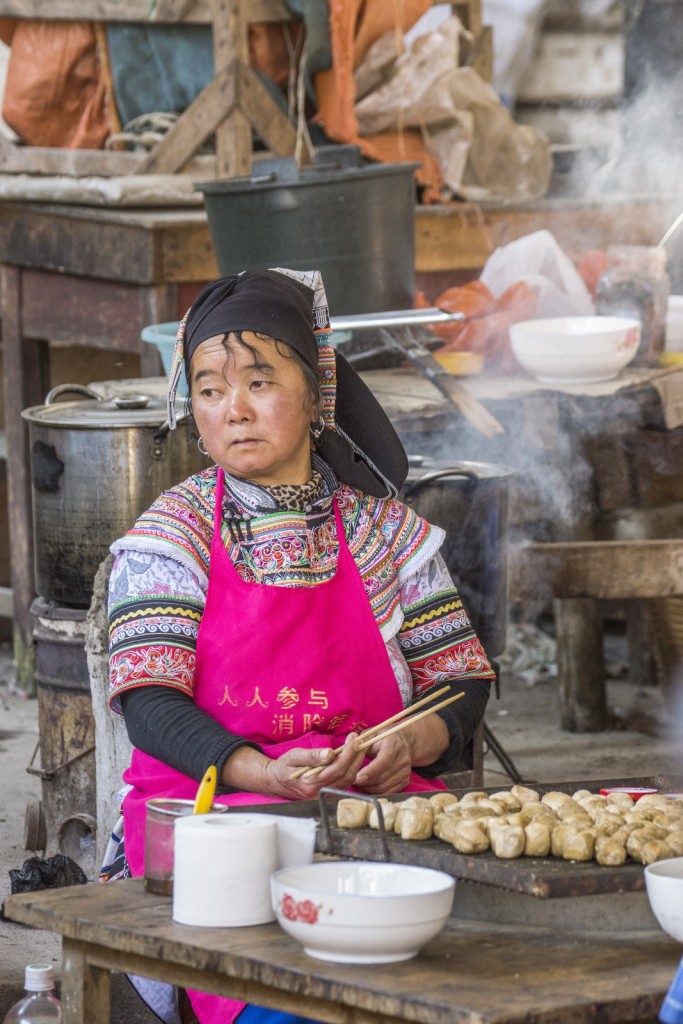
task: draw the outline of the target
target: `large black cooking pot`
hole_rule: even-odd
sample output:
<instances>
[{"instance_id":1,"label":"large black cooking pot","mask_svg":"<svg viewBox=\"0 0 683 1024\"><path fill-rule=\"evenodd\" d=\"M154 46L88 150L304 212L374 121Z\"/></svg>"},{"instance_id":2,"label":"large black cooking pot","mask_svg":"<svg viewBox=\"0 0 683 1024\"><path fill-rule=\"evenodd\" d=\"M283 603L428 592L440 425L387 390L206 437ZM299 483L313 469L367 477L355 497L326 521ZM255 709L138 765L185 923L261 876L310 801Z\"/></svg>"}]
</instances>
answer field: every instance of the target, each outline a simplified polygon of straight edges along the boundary
<instances>
[{"instance_id":1,"label":"large black cooking pot","mask_svg":"<svg viewBox=\"0 0 683 1024\"><path fill-rule=\"evenodd\" d=\"M458 588L465 608L489 658L499 656L505 648L507 621L507 536L509 483L513 470L503 466L473 462L446 462L413 457L409 474L400 496L409 505L429 522L442 527L447 533L441 553Z\"/></svg>"},{"instance_id":2,"label":"large black cooking pot","mask_svg":"<svg viewBox=\"0 0 683 1024\"><path fill-rule=\"evenodd\" d=\"M109 401L82 385L64 385L51 391L44 405L23 410L22 417L28 422L31 465L36 592L45 600L72 607L89 607L95 574L111 543L131 527L137 518L164 491L209 464L183 429L168 431L165 400L149 396L124 394ZM89 396L78 401L56 402L59 393L71 391Z\"/></svg>"}]
</instances>

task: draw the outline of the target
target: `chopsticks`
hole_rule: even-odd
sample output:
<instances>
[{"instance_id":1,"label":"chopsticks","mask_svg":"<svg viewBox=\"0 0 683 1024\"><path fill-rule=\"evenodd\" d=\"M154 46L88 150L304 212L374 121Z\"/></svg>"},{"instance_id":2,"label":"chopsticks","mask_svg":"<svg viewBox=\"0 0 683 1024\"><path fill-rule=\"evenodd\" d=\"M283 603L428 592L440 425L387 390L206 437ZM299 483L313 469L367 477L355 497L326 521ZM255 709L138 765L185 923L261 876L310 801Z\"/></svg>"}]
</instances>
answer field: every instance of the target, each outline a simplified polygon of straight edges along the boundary
<instances>
[{"instance_id":1,"label":"chopsticks","mask_svg":"<svg viewBox=\"0 0 683 1024\"><path fill-rule=\"evenodd\" d=\"M445 686L438 690L429 694L420 700L380 723L367 729L358 736L360 742L357 749L361 751L366 749L378 741L397 732L434 712L443 708L465 695L463 691L425 709L418 714L413 714L417 709L434 700L449 690L449 686ZM301 777L309 778L322 772L329 764L310 767L304 766L298 769L292 774L291 779L297 779ZM335 757L345 748L341 746L332 750Z\"/></svg>"}]
</instances>

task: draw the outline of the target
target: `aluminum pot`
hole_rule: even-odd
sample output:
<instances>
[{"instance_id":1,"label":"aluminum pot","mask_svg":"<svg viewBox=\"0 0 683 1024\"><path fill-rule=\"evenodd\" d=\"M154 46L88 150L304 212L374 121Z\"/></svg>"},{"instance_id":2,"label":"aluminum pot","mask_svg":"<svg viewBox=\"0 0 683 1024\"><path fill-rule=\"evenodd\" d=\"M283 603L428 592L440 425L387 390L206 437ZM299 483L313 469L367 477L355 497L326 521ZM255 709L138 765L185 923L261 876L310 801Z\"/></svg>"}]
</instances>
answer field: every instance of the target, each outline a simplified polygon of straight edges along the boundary
<instances>
[{"instance_id":1,"label":"aluminum pot","mask_svg":"<svg viewBox=\"0 0 683 1024\"><path fill-rule=\"evenodd\" d=\"M21 413L29 426L36 592L46 600L73 607L89 607L95 574L112 541L123 535L162 492L210 464L190 438L184 425L170 433L166 420L165 401L144 395L123 394L112 399L104 399L93 390L79 385L63 385L50 391L43 406L30 407ZM88 397L77 401L55 402L57 396L71 391Z\"/></svg>"},{"instance_id":2,"label":"aluminum pot","mask_svg":"<svg viewBox=\"0 0 683 1024\"><path fill-rule=\"evenodd\" d=\"M489 658L499 656L505 648L507 625L507 538L509 482L514 470L503 466L474 462L443 462L415 456L410 459L411 467L400 497L431 523L442 527L447 533L441 552L460 593L464 606Z\"/></svg>"}]
</instances>

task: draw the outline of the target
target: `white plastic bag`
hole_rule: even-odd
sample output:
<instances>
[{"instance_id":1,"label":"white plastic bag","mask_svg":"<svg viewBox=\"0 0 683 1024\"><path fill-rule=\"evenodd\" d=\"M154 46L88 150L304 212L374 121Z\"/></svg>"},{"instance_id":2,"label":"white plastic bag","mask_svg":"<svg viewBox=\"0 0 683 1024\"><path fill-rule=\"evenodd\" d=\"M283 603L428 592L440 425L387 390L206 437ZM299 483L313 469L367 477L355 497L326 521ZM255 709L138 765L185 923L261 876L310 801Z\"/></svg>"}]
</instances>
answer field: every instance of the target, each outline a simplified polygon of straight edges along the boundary
<instances>
[{"instance_id":1,"label":"white plastic bag","mask_svg":"<svg viewBox=\"0 0 683 1024\"><path fill-rule=\"evenodd\" d=\"M593 315L595 311L594 302L579 272L549 231L541 230L523 237L495 250L483 268L480 279L497 298L515 282L523 281L535 290L538 300L536 318L578 315Z\"/></svg>"}]
</instances>

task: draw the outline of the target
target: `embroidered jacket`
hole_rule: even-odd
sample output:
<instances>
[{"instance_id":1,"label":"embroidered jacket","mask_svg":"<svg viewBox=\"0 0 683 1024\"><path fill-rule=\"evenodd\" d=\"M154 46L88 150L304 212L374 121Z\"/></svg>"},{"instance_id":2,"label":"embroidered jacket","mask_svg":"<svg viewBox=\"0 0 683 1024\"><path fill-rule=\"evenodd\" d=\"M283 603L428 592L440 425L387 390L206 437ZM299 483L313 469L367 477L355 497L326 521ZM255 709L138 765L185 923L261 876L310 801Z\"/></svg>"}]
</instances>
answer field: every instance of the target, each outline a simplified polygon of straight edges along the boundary
<instances>
[{"instance_id":1,"label":"embroidered jacket","mask_svg":"<svg viewBox=\"0 0 683 1024\"><path fill-rule=\"evenodd\" d=\"M336 567L337 546L332 500L337 500L349 547L358 566L373 614L384 639L405 705L436 683L459 678L490 680L494 674L438 551L445 535L397 499L377 499L339 483L324 462L314 455L314 467L322 476L324 494L299 512L280 508L267 490L226 475L222 535L229 555L244 580L282 586L313 586L330 578ZM217 467L212 467L164 493L124 537L111 545L116 558L110 581L110 700L114 710L120 710L118 697L125 689L159 683L192 694L196 640L207 590Z\"/></svg>"}]
</instances>

